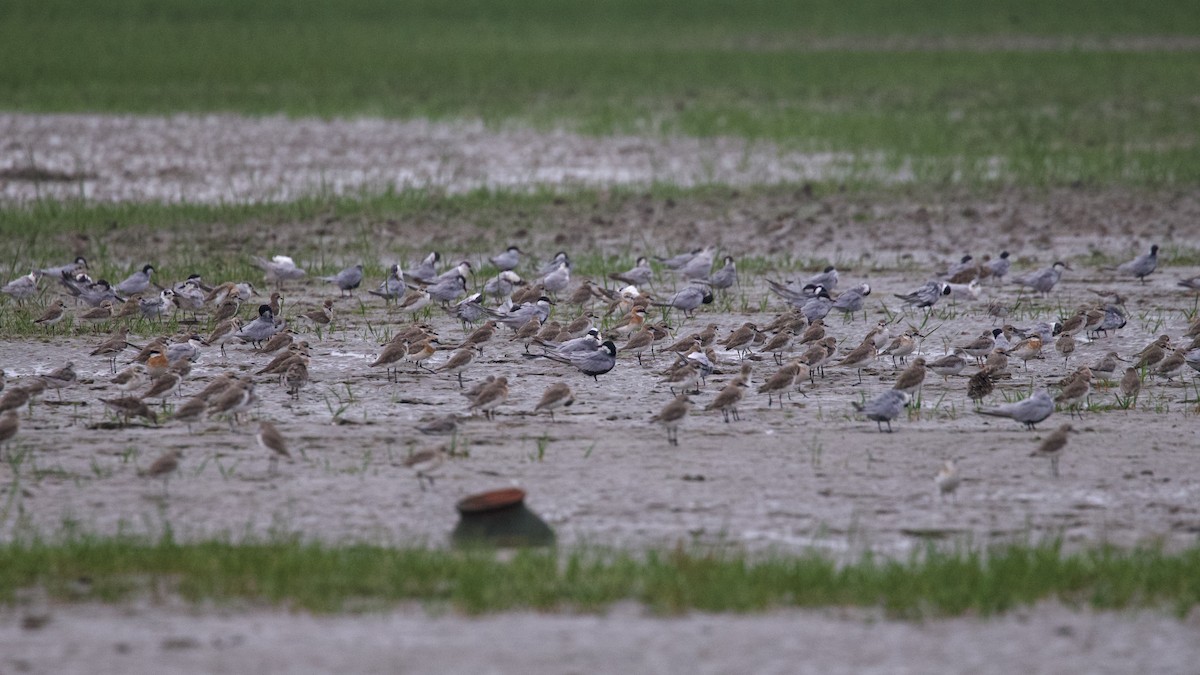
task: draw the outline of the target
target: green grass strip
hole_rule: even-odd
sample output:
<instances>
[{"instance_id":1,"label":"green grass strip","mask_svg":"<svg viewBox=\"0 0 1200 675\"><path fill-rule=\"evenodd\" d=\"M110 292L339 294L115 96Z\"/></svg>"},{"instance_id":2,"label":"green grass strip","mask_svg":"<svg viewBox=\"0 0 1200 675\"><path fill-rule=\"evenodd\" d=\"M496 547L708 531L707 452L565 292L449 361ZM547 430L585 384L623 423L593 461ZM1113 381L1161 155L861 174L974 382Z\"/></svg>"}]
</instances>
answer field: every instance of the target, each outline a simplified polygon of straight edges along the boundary
<instances>
[{"instance_id":1,"label":"green grass strip","mask_svg":"<svg viewBox=\"0 0 1200 675\"><path fill-rule=\"evenodd\" d=\"M632 600L664 615L694 610L714 612L757 612L781 608L857 607L882 609L894 617L991 615L1052 598L1072 606L1108 610L1142 607L1166 608L1184 616L1200 599L1200 547L1176 553L1105 548L1067 553L1056 544L1020 545L983 552L928 549L904 562L869 558L842 565L820 555L751 555L741 552L666 551L630 552L527 550L508 557L489 552L356 545L340 546L296 542L232 543L224 541L177 543L168 536L156 542L135 539L74 537L58 542L12 542L0 546L0 602L13 602L20 589L40 586L62 600L117 602L140 593L177 594L191 601L250 601L322 612L385 608L408 601L474 613L520 610L555 611L600 611L614 602Z\"/></svg>"},{"instance_id":2,"label":"green grass strip","mask_svg":"<svg viewBox=\"0 0 1200 675\"><path fill-rule=\"evenodd\" d=\"M979 6L944 0L870 0L860 3L709 0L641 3L632 0L472 2L360 0L348 3L105 0L87 4L62 0L10 0L0 4L0 109L39 112L82 111L154 113L199 112L484 120L584 132L732 136L775 141L789 148L850 153L867 164L906 168L919 183L1011 182L1026 185L1074 184L1177 185L1200 182L1195 93L1200 87L1200 53L1189 40L1200 34L1200 12L1183 0L1149 2L1008 0ZM1142 46L1120 47L1122 38Z\"/></svg>"}]
</instances>

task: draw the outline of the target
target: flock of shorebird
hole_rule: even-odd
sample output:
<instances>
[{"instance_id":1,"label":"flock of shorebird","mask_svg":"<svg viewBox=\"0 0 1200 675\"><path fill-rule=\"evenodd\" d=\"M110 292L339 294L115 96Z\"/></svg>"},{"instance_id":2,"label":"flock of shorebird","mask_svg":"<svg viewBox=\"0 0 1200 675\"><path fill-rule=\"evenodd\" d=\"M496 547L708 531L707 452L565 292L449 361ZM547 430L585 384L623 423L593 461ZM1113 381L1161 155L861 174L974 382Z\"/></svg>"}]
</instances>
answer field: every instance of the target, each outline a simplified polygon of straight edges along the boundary
<instances>
[{"instance_id":1,"label":"flock of shorebird","mask_svg":"<svg viewBox=\"0 0 1200 675\"><path fill-rule=\"evenodd\" d=\"M561 251L544 265L531 265L525 252L515 245L477 266L489 270L487 281L473 284L477 265L465 260L441 267L442 257L434 252L409 269L394 263L378 286L366 289L401 317L395 333L368 365L394 380L402 368L455 377L472 411L491 419L509 399L508 378L491 374L470 386L463 380L487 345L507 339L524 344L519 359L546 359L598 380L624 359L644 368L657 363L657 379L673 396L650 421L663 426L669 443L677 446L679 429L693 413L693 400L712 373L734 374L702 408L734 421L754 379L769 408L814 385L829 367L852 371L862 385L864 369L891 386L852 405L883 432L916 401L930 371L947 383L973 364L978 368L966 377L966 393L980 415L1009 418L1031 429L1061 408L1081 417L1096 384L1118 379L1117 405L1128 407L1149 377L1172 380L1188 367L1200 371L1200 318L1179 338L1163 335L1127 359L1111 348L1092 364L1079 367L1049 388L1010 389L1006 404L983 406L998 381L1015 377L1009 362L1061 357L1068 364L1082 344L1094 344L1126 325L1125 292L1102 291L1074 313L1022 329L1006 322L1016 306L996 298L985 305L992 322L977 338L946 342L948 354L936 357L921 350L932 331L898 327L905 317L928 316L941 302L980 302L984 286L1012 285L1047 297L1071 267L1062 261L1025 274L1011 274L1009 252L978 261L968 255L919 286L893 295L911 310L876 321L861 339L835 335L826 318L834 312L843 316L842 330L866 313L872 289L867 282L840 289L839 271L833 265L801 280L766 280L767 289L787 306L769 322L724 327L714 321L693 332L678 328L740 283L735 260L708 247L667 258L639 258L633 268L593 279L575 277L569 255ZM252 373L223 372L173 407L169 418L189 426L206 416L227 418L231 428L258 402L254 375L276 378L290 397L299 397L309 380L311 345L335 320L335 298L285 319L281 304L286 284L309 284L307 272L286 256L252 259L275 290L244 319L243 305L258 293L249 281L208 284L197 275L163 287L154 282L155 267L147 264L117 284L91 277L85 258L14 278L0 290L16 302L42 308L33 325L52 328L67 319L109 335L87 354L110 361L111 385L121 394L99 399L125 425L136 417L157 424L160 417L146 400L176 398L200 355L241 343L271 361ZM72 361L54 371L24 375L5 388L4 372L0 370L0 446L19 433L19 411L48 389L60 393L78 380ZM183 331L136 345L130 342L130 321L141 321L142 328L182 315ZM551 415L576 402L571 386L559 381L547 388L532 410ZM1158 246L1107 272L1142 282L1157 269ZM445 459L444 450L419 452L406 460L425 488ZM364 283L364 265L357 264L318 280L349 296ZM257 438L273 459L289 455L287 443L274 423L260 420ZM1054 476L1071 427L1064 424L1042 442L1033 454L1049 457ZM462 339L437 334L427 319L438 308L462 324ZM942 496L952 493L960 482L954 458L950 459L934 479ZM178 467L179 451L167 451L145 473L166 478ZM453 433L458 420L451 414L420 426L422 433ZM648 292L665 270L674 280L673 292ZM766 362L774 369L756 379L755 364ZM296 333L297 321L310 324L312 337ZM1200 277L1178 282L1189 289L1200 289ZM1013 303L1031 302L1022 292L1008 295ZM136 349L126 368L117 365Z\"/></svg>"}]
</instances>

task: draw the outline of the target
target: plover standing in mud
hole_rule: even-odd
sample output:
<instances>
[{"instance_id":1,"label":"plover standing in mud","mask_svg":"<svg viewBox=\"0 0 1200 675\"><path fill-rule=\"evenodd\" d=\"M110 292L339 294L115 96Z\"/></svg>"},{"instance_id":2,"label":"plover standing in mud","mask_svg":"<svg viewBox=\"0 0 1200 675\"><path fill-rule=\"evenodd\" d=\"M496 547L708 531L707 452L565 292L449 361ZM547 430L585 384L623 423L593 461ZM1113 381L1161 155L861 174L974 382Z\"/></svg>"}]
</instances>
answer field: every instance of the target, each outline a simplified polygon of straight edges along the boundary
<instances>
[{"instance_id":1,"label":"plover standing in mud","mask_svg":"<svg viewBox=\"0 0 1200 675\"><path fill-rule=\"evenodd\" d=\"M756 325L752 322L747 322L733 331L723 340L717 343L724 347L729 351L735 351L743 358L750 347L755 337L759 333Z\"/></svg>"},{"instance_id":2,"label":"plover standing in mud","mask_svg":"<svg viewBox=\"0 0 1200 675\"><path fill-rule=\"evenodd\" d=\"M437 373L448 373L457 375L457 378L460 388L464 387L462 377L463 371L473 362L476 351L475 345L469 342L461 345L450 357L446 362L445 362L433 370Z\"/></svg>"},{"instance_id":3,"label":"plover standing in mud","mask_svg":"<svg viewBox=\"0 0 1200 675\"><path fill-rule=\"evenodd\" d=\"M57 300L54 304L47 309L39 318L34 320L33 323L40 326L47 327L55 325L63 320L67 314L67 305L61 300Z\"/></svg>"},{"instance_id":4,"label":"plover standing in mud","mask_svg":"<svg viewBox=\"0 0 1200 675\"><path fill-rule=\"evenodd\" d=\"M1122 361L1116 351L1110 351L1099 361L1090 367L1093 374L1097 379L1104 380L1112 380L1117 369L1117 362Z\"/></svg>"},{"instance_id":5,"label":"plover standing in mud","mask_svg":"<svg viewBox=\"0 0 1200 675\"><path fill-rule=\"evenodd\" d=\"M234 317L221 321L219 321L205 341L205 344L212 346L219 346L223 357L227 357L225 346L241 329L243 324L240 318ZM271 337L272 341L279 335Z\"/></svg>"},{"instance_id":6,"label":"plover standing in mud","mask_svg":"<svg viewBox=\"0 0 1200 675\"><path fill-rule=\"evenodd\" d=\"M862 369L867 365L874 361L876 357L876 349L873 341L866 341L857 347L844 356L836 365L856 369L858 380L856 384L862 384Z\"/></svg>"},{"instance_id":7,"label":"plover standing in mud","mask_svg":"<svg viewBox=\"0 0 1200 675\"><path fill-rule=\"evenodd\" d=\"M133 395L114 399L101 399L101 402L115 414L121 416L123 425L128 425L130 418L138 417L157 425L157 415L138 397Z\"/></svg>"},{"instance_id":8,"label":"plover standing in mud","mask_svg":"<svg viewBox=\"0 0 1200 675\"><path fill-rule=\"evenodd\" d=\"M1068 436L1073 430L1071 424L1064 424L1054 431L1043 440L1037 449L1032 452L1030 456L1038 456L1049 457L1052 475L1057 478L1059 474L1058 466L1060 457L1068 441Z\"/></svg>"},{"instance_id":9,"label":"plover standing in mud","mask_svg":"<svg viewBox=\"0 0 1200 675\"><path fill-rule=\"evenodd\" d=\"M480 391L472 398L470 408L484 413L486 419L492 420L495 416L495 409L508 401L509 390L507 377L499 377L482 387Z\"/></svg>"},{"instance_id":10,"label":"plover standing in mud","mask_svg":"<svg viewBox=\"0 0 1200 675\"><path fill-rule=\"evenodd\" d=\"M1122 398L1127 402L1136 399L1141 389L1142 384L1140 375L1137 369L1132 366L1126 369L1119 386L1119 391Z\"/></svg>"},{"instance_id":11,"label":"plover standing in mud","mask_svg":"<svg viewBox=\"0 0 1200 675\"><path fill-rule=\"evenodd\" d=\"M917 345L913 331L907 331L894 338L881 353L883 355L891 356L893 361L893 366L896 366L897 360L901 363L906 363L907 357L915 351Z\"/></svg>"},{"instance_id":12,"label":"plover standing in mud","mask_svg":"<svg viewBox=\"0 0 1200 675\"><path fill-rule=\"evenodd\" d=\"M170 478L178 469L180 460L182 456L182 451L178 449L170 449L155 460L148 469L138 474L149 478L161 478L163 481L163 495L167 496L168 482Z\"/></svg>"},{"instance_id":13,"label":"plover standing in mud","mask_svg":"<svg viewBox=\"0 0 1200 675\"><path fill-rule=\"evenodd\" d=\"M691 407L691 402L686 392L679 395L669 403L657 414L652 417L651 421L659 424L666 429L668 444L674 446L678 446L678 428L685 420Z\"/></svg>"},{"instance_id":14,"label":"plover standing in mud","mask_svg":"<svg viewBox=\"0 0 1200 675\"><path fill-rule=\"evenodd\" d=\"M413 471L418 480L421 491L426 491L425 480L432 489L438 471L443 467L447 454L442 447L431 450L426 450L415 453L403 459L403 465Z\"/></svg>"},{"instance_id":15,"label":"plover standing in mud","mask_svg":"<svg viewBox=\"0 0 1200 675\"><path fill-rule=\"evenodd\" d=\"M1137 361L1134 363L1134 367L1140 369L1144 367L1153 367L1166 357L1167 351L1170 347L1170 335L1161 335L1152 343L1136 354Z\"/></svg>"},{"instance_id":16,"label":"plover standing in mud","mask_svg":"<svg viewBox=\"0 0 1200 675\"><path fill-rule=\"evenodd\" d=\"M944 500L947 495L955 495L961 481L959 472L956 463L954 459L946 460L935 476L934 481L941 499Z\"/></svg>"},{"instance_id":17,"label":"plover standing in mud","mask_svg":"<svg viewBox=\"0 0 1200 675\"><path fill-rule=\"evenodd\" d=\"M313 322L314 326L319 327L328 325L332 322L334 314L333 309L334 300L327 298L322 302L322 307L302 313L302 316Z\"/></svg>"},{"instance_id":18,"label":"plover standing in mud","mask_svg":"<svg viewBox=\"0 0 1200 675\"><path fill-rule=\"evenodd\" d=\"M1162 377L1168 380L1173 379L1182 369L1186 364L1186 350L1181 347L1168 354L1155 366L1151 372L1156 377Z\"/></svg>"},{"instance_id":19,"label":"plover standing in mud","mask_svg":"<svg viewBox=\"0 0 1200 675\"><path fill-rule=\"evenodd\" d=\"M918 357L903 371L897 377L893 385L893 390L902 391L913 396L923 383L926 375L926 360L922 357Z\"/></svg>"},{"instance_id":20,"label":"plover standing in mud","mask_svg":"<svg viewBox=\"0 0 1200 675\"><path fill-rule=\"evenodd\" d=\"M878 430L883 433L882 423L887 423L887 433L892 433L891 421L899 416L903 409L909 405L911 398L907 392L891 389L883 392L865 404L861 404L857 402L852 402L853 407L858 411L863 413L870 421L876 421Z\"/></svg>"},{"instance_id":21,"label":"plover standing in mud","mask_svg":"<svg viewBox=\"0 0 1200 675\"><path fill-rule=\"evenodd\" d=\"M1010 347L1007 351L1009 356L1021 359L1024 365L1025 370L1028 370L1028 361L1035 359L1040 357L1044 345L1042 338L1037 335L1031 335Z\"/></svg>"},{"instance_id":22,"label":"plover standing in mud","mask_svg":"<svg viewBox=\"0 0 1200 675\"><path fill-rule=\"evenodd\" d=\"M1070 383L1066 385L1055 399L1055 402L1069 409L1072 415L1078 414L1082 417L1079 407L1089 394L1092 375L1091 371L1085 366L1078 371Z\"/></svg>"},{"instance_id":23,"label":"plover standing in mud","mask_svg":"<svg viewBox=\"0 0 1200 675\"><path fill-rule=\"evenodd\" d=\"M992 330L986 330L982 335L967 343L960 345L961 350L975 359L977 363L982 363L988 354L995 348L996 344Z\"/></svg>"},{"instance_id":24,"label":"plover standing in mud","mask_svg":"<svg viewBox=\"0 0 1200 675\"><path fill-rule=\"evenodd\" d=\"M772 405L774 396L778 396L781 410L783 407L783 397L786 393L790 397L790 392L798 380L808 378L808 366L804 365L797 359L793 359L782 366L773 374L758 388L758 393L768 393L768 409Z\"/></svg>"},{"instance_id":25,"label":"plover standing in mud","mask_svg":"<svg viewBox=\"0 0 1200 675\"><path fill-rule=\"evenodd\" d=\"M1070 333L1063 332L1055 342L1055 350L1064 358L1064 362L1067 362L1076 349L1076 342Z\"/></svg>"},{"instance_id":26,"label":"plover standing in mud","mask_svg":"<svg viewBox=\"0 0 1200 675\"><path fill-rule=\"evenodd\" d=\"M552 420L554 420L554 410L561 408L568 407L574 404L575 398L569 386L564 383L554 383L546 389L537 405L534 408L534 414L544 410L549 412Z\"/></svg>"},{"instance_id":27,"label":"plover standing in mud","mask_svg":"<svg viewBox=\"0 0 1200 675\"><path fill-rule=\"evenodd\" d=\"M399 368L396 364L405 358L408 352L409 344L407 340L389 342L380 354L373 362L369 364L370 367L387 366L386 373L388 381L398 380L399 376Z\"/></svg>"},{"instance_id":28,"label":"plover standing in mud","mask_svg":"<svg viewBox=\"0 0 1200 675\"><path fill-rule=\"evenodd\" d=\"M7 410L0 414L0 447L4 446L8 443L15 437L19 430L19 414L17 410Z\"/></svg>"},{"instance_id":29,"label":"plover standing in mud","mask_svg":"<svg viewBox=\"0 0 1200 675\"><path fill-rule=\"evenodd\" d=\"M927 363L927 367L935 373L942 376L946 382L949 377L957 376L966 367L966 361L957 353L953 353ZM963 351L960 349L955 349L956 352Z\"/></svg>"},{"instance_id":30,"label":"plover standing in mud","mask_svg":"<svg viewBox=\"0 0 1200 675\"><path fill-rule=\"evenodd\" d=\"M309 382L309 372L306 364L301 360L290 365L284 373L283 381L289 395L292 399L298 399L300 391Z\"/></svg>"},{"instance_id":31,"label":"plover standing in mud","mask_svg":"<svg viewBox=\"0 0 1200 675\"><path fill-rule=\"evenodd\" d=\"M731 416L735 420L740 421L740 416L737 408L744 397L745 391L748 385L746 379L739 375L723 387L714 400L705 407L705 411L720 410L724 417L724 421L728 424Z\"/></svg>"},{"instance_id":32,"label":"plover standing in mud","mask_svg":"<svg viewBox=\"0 0 1200 675\"><path fill-rule=\"evenodd\" d=\"M58 395L59 400L61 400L61 390L76 383L77 379L77 375L74 369L73 362L68 361L65 365L50 372L35 376L43 384L45 388L54 389Z\"/></svg>"},{"instance_id":33,"label":"plover standing in mud","mask_svg":"<svg viewBox=\"0 0 1200 675\"><path fill-rule=\"evenodd\" d=\"M782 365L783 361L783 354L791 350L795 340L795 333L792 328L788 327L777 333L765 342L765 344L759 349L759 353L769 353L773 355L777 365Z\"/></svg>"},{"instance_id":34,"label":"plover standing in mud","mask_svg":"<svg viewBox=\"0 0 1200 675\"><path fill-rule=\"evenodd\" d=\"M285 439L273 423L264 420L259 423L259 428L256 434L256 440L258 445L269 452L269 474L274 475L277 471L277 464L279 457L291 458Z\"/></svg>"}]
</instances>

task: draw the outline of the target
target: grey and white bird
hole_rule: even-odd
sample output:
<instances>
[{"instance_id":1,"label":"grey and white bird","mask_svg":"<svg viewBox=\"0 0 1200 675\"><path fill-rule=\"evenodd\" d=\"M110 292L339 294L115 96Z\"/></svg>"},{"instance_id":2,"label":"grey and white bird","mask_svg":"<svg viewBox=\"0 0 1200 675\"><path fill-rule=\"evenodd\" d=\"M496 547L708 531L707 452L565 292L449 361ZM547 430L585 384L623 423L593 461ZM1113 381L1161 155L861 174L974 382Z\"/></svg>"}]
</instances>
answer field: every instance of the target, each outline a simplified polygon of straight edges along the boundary
<instances>
[{"instance_id":1,"label":"grey and white bird","mask_svg":"<svg viewBox=\"0 0 1200 675\"><path fill-rule=\"evenodd\" d=\"M1008 273L1011 267L1010 255L1008 251L1002 251L998 258L986 262L985 265L989 273L989 277L996 280L998 282L1002 282L1004 278Z\"/></svg>"},{"instance_id":2,"label":"grey and white bird","mask_svg":"<svg viewBox=\"0 0 1200 675\"><path fill-rule=\"evenodd\" d=\"M444 306L456 300L464 294L466 290L466 278L459 274L454 275L440 280L424 289L428 294L431 299L436 301Z\"/></svg>"},{"instance_id":3,"label":"grey and white bird","mask_svg":"<svg viewBox=\"0 0 1200 675\"><path fill-rule=\"evenodd\" d=\"M557 268L544 276L542 280L542 284L546 292L556 296L569 287L571 278L569 266L565 262L559 264Z\"/></svg>"},{"instance_id":4,"label":"grey and white bird","mask_svg":"<svg viewBox=\"0 0 1200 675\"><path fill-rule=\"evenodd\" d=\"M37 278L35 272L31 272L27 275L15 278L0 288L0 292L11 297L19 303L35 295L38 291Z\"/></svg>"},{"instance_id":5,"label":"grey and white bird","mask_svg":"<svg viewBox=\"0 0 1200 675\"><path fill-rule=\"evenodd\" d=\"M395 300L404 295L406 291L401 268L399 264L392 264L389 269L387 276L376 289L369 289L367 293L387 300Z\"/></svg>"},{"instance_id":6,"label":"grey and white bird","mask_svg":"<svg viewBox=\"0 0 1200 675\"><path fill-rule=\"evenodd\" d=\"M617 351L615 345L611 340L607 340L594 350L590 352L576 352L564 355L560 355L553 352L542 354L525 354L525 358L546 358L554 361L571 365L587 376L592 376L597 382L599 375L607 373L615 366Z\"/></svg>"},{"instance_id":7,"label":"grey and white bird","mask_svg":"<svg viewBox=\"0 0 1200 675\"><path fill-rule=\"evenodd\" d=\"M443 272L439 275L435 277L431 283L436 283L456 276L461 276L465 279L474 275L474 271L473 267L469 261L463 260Z\"/></svg>"},{"instance_id":8,"label":"grey and white bird","mask_svg":"<svg viewBox=\"0 0 1200 675\"><path fill-rule=\"evenodd\" d=\"M1116 305L1111 304L1104 307L1104 316L1100 323L1094 330L1094 334L1104 333L1106 338L1110 331L1117 330L1126 327L1127 321L1124 311Z\"/></svg>"},{"instance_id":9,"label":"grey and white bird","mask_svg":"<svg viewBox=\"0 0 1200 675\"><path fill-rule=\"evenodd\" d=\"M94 282L87 278L61 277L60 281L66 289L68 294L90 306L97 307L107 300L116 303L124 302L112 288L108 281L101 279Z\"/></svg>"},{"instance_id":10,"label":"grey and white bird","mask_svg":"<svg viewBox=\"0 0 1200 675\"><path fill-rule=\"evenodd\" d=\"M483 293L491 297L498 299L503 299L511 296L515 286L519 285L523 283L521 277L511 270L505 270L500 272L497 276L487 281L484 286Z\"/></svg>"},{"instance_id":11,"label":"grey and white bird","mask_svg":"<svg viewBox=\"0 0 1200 675\"><path fill-rule=\"evenodd\" d=\"M135 272L116 285L114 289L118 294L127 295L138 293L143 293L150 289L152 273L156 270L152 265L146 264L139 271Z\"/></svg>"},{"instance_id":12,"label":"grey and white bird","mask_svg":"<svg viewBox=\"0 0 1200 675\"><path fill-rule=\"evenodd\" d=\"M1187 366L1200 373L1200 348L1194 348L1184 354L1184 361Z\"/></svg>"},{"instance_id":13,"label":"grey and white bird","mask_svg":"<svg viewBox=\"0 0 1200 675\"><path fill-rule=\"evenodd\" d=\"M883 433L882 423L887 423L887 432L892 433L891 421L897 418L912 399L907 392L894 389L888 389L864 405L857 402L851 402L857 411L864 413L868 420L876 421L878 430Z\"/></svg>"},{"instance_id":14,"label":"grey and white bird","mask_svg":"<svg viewBox=\"0 0 1200 675\"><path fill-rule=\"evenodd\" d=\"M270 261L256 256L251 258L252 263L264 271L264 280L268 283L274 283L281 287L285 282L297 280L303 278L307 273L304 269L297 267L292 258L284 255L276 255Z\"/></svg>"},{"instance_id":15,"label":"grey and white bird","mask_svg":"<svg viewBox=\"0 0 1200 675\"><path fill-rule=\"evenodd\" d=\"M940 276L946 279L951 279L977 267L972 256L968 254L963 256L960 261L952 265L944 272Z\"/></svg>"},{"instance_id":16,"label":"grey and white bird","mask_svg":"<svg viewBox=\"0 0 1200 675\"><path fill-rule=\"evenodd\" d=\"M517 246L513 245L508 247L505 251L490 258L489 261L501 271L514 269L519 265L521 256L523 252Z\"/></svg>"},{"instance_id":17,"label":"grey and white bird","mask_svg":"<svg viewBox=\"0 0 1200 675\"><path fill-rule=\"evenodd\" d=\"M715 251L714 247L706 247L699 252L694 256L684 265L677 270L683 279L690 281L696 281L708 278L711 272L714 259Z\"/></svg>"},{"instance_id":18,"label":"grey and white bird","mask_svg":"<svg viewBox=\"0 0 1200 675\"><path fill-rule=\"evenodd\" d=\"M554 258L542 266L539 271L539 276L545 276L557 269L560 264L564 264L571 270L572 263L568 255L565 251L558 251Z\"/></svg>"},{"instance_id":19,"label":"grey and white bird","mask_svg":"<svg viewBox=\"0 0 1200 675\"><path fill-rule=\"evenodd\" d=\"M169 289L163 289L158 295L150 298L144 298L139 301L139 312L144 318L151 319L163 319L171 314L174 310L176 306L174 292Z\"/></svg>"},{"instance_id":20,"label":"grey and white bird","mask_svg":"<svg viewBox=\"0 0 1200 675\"><path fill-rule=\"evenodd\" d=\"M438 276L436 269L436 265L441 259L440 253L432 251L417 265L406 272L402 272L402 276L405 280L416 283L432 283Z\"/></svg>"},{"instance_id":21,"label":"grey and white bird","mask_svg":"<svg viewBox=\"0 0 1200 675\"><path fill-rule=\"evenodd\" d=\"M647 258L643 256L638 258L634 267L625 272L619 273L611 273L607 276L613 280L636 286L644 286L648 284L653 280L654 272Z\"/></svg>"},{"instance_id":22,"label":"grey and white bird","mask_svg":"<svg viewBox=\"0 0 1200 675\"><path fill-rule=\"evenodd\" d=\"M1061 278L1064 270L1072 270L1070 266L1061 261L1057 261L1050 266L1025 275L1014 277L1013 281L1019 285L1031 288L1044 296L1048 295Z\"/></svg>"},{"instance_id":23,"label":"grey and white bird","mask_svg":"<svg viewBox=\"0 0 1200 675\"><path fill-rule=\"evenodd\" d=\"M815 295L806 299L800 305L792 304L798 307L801 313L810 324L823 320L833 308L834 301L824 287L818 287Z\"/></svg>"},{"instance_id":24,"label":"grey and white bird","mask_svg":"<svg viewBox=\"0 0 1200 675\"><path fill-rule=\"evenodd\" d=\"M77 256L72 262L65 265L39 269L35 272L40 276L46 276L55 279L60 279L66 276L73 277L77 274L88 271L88 264L86 259L81 256Z\"/></svg>"},{"instance_id":25,"label":"grey and white bird","mask_svg":"<svg viewBox=\"0 0 1200 675\"><path fill-rule=\"evenodd\" d=\"M934 306L944 297L950 295L951 291L950 285L944 282L936 280L931 280L916 289L905 294L895 294L895 297L902 299L910 306L921 308L926 308Z\"/></svg>"},{"instance_id":26,"label":"grey and white bird","mask_svg":"<svg viewBox=\"0 0 1200 675\"><path fill-rule=\"evenodd\" d=\"M498 323L505 325L515 330L520 328L536 317L539 323L544 323L549 315L552 302L547 296L541 296L536 302L513 306L506 312L501 312L489 309L486 310L487 315Z\"/></svg>"},{"instance_id":27,"label":"grey and white bird","mask_svg":"<svg viewBox=\"0 0 1200 675\"><path fill-rule=\"evenodd\" d=\"M1157 254L1160 247L1156 244L1151 246L1150 251L1135 258L1119 265L1114 268L1103 268L1107 271L1113 271L1126 276L1131 276L1136 278L1144 284L1146 277L1155 271L1157 267Z\"/></svg>"},{"instance_id":28,"label":"grey and white bird","mask_svg":"<svg viewBox=\"0 0 1200 675\"><path fill-rule=\"evenodd\" d=\"M983 415L1008 418L1021 423L1028 429L1035 429L1035 425L1047 419L1054 411L1055 407L1054 400L1046 389L1040 389L1031 396L1020 401L989 408L979 409L978 413Z\"/></svg>"},{"instance_id":29,"label":"grey and white bird","mask_svg":"<svg viewBox=\"0 0 1200 675\"><path fill-rule=\"evenodd\" d=\"M685 266L694 258L705 249L694 249L694 250L676 255L669 258L664 258L655 256L655 260L659 262L670 270L680 270Z\"/></svg>"},{"instance_id":30,"label":"grey and white bird","mask_svg":"<svg viewBox=\"0 0 1200 675\"><path fill-rule=\"evenodd\" d=\"M841 293L831 305L831 309L839 311L847 314L854 314L862 310L864 305L865 297L871 293L871 288L867 283L862 283Z\"/></svg>"},{"instance_id":31,"label":"grey and white bird","mask_svg":"<svg viewBox=\"0 0 1200 675\"><path fill-rule=\"evenodd\" d=\"M718 290L725 290L730 288L738 283L738 275L735 261L732 256L725 256L723 260L723 267L710 275L705 282L711 288Z\"/></svg>"},{"instance_id":32,"label":"grey and white bird","mask_svg":"<svg viewBox=\"0 0 1200 675\"><path fill-rule=\"evenodd\" d=\"M475 293L461 300L452 306L444 310L459 320L462 324L464 328L474 325L488 316L486 308L480 304L482 297L482 293Z\"/></svg>"},{"instance_id":33,"label":"grey and white bird","mask_svg":"<svg viewBox=\"0 0 1200 675\"><path fill-rule=\"evenodd\" d=\"M603 343L600 339L600 331L596 328L592 328L585 335L559 343L555 343L541 340L534 340L537 344L560 355L565 356L572 353L589 352L594 351Z\"/></svg>"},{"instance_id":34,"label":"grey and white bird","mask_svg":"<svg viewBox=\"0 0 1200 675\"><path fill-rule=\"evenodd\" d=\"M257 347L275 334L277 330L272 312L269 305L264 304L259 306L259 316L236 332L233 336Z\"/></svg>"},{"instance_id":35,"label":"grey and white bird","mask_svg":"<svg viewBox=\"0 0 1200 675\"><path fill-rule=\"evenodd\" d=\"M186 281L172 285L173 300L175 307L182 311L192 313L193 317L204 307L206 294L201 284L201 276L193 274Z\"/></svg>"},{"instance_id":36,"label":"grey and white bird","mask_svg":"<svg viewBox=\"0 0 1200 675\"><path fill-rule=\"evenodd\" d=\"M342 294L346 294L353 295L353 290L359 287L363 279L363 265L359 263L341 270L336 275L320 277L322 281L336 284L340 290Z\"/></svg>"},{"instance_id":37,"label":"grey and white bird","mask_svg":"<svg viewBox=\"0 0 1200 675\"><path fill-rule=\"evenodd\" d=\"M835 266L830 265L825 267L820 273L815 274L807 279L805 285L811 287L820 286L831 292L836 290L839 280L839 276L838 271Z\"/></svg>"},{"instance_id":38,"label":"grey and white bird","mask_svg":"<svg viewBox=\"0 0 1200 675\"><path fill-rule=\"evenodd\" d=\"M712 304L713 296L710 290L702 286L693 284L686 287L676 293L665 302L651 302L655 306L678 309L684 312L686 316L690 317L694 311L704 304Z\"/></svg>"}]
</instances>

